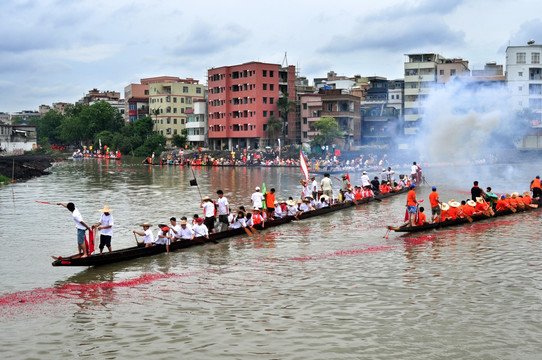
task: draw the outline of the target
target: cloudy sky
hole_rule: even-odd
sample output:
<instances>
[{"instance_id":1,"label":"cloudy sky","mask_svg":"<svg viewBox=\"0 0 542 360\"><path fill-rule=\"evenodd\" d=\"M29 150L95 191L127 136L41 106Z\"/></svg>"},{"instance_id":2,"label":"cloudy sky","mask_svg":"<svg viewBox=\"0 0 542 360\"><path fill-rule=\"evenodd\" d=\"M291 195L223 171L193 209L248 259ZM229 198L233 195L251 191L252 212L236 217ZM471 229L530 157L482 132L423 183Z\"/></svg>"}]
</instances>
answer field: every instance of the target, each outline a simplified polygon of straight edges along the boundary
<instances>
[{"instance_id":1,"label":"cloudy sky","mask_svg":"<svg viewBox=\"0 0 542 360\"><path fill-rule=\"evenodd\" d=\"M470 61L470 69L481 69L486 62L495 61L504 65L506 45L524 45L531 38L542 44L542 0L459 0L307 1L224 1L80 0L1 0L0 8L0 112L15 112L23 110L37 110L39 105L57 102L75 102L91 89L123 91L124 87L144 77L166 75L195 78L204 83L208 68L254 61L282 63L286 51L288 64L298 66L300 74L310 79L324 76L330 69L341 75L384 76L390 79L403 77L404 53L437 52L446 57L461 57Z\"/></svg>"}]
</instances>

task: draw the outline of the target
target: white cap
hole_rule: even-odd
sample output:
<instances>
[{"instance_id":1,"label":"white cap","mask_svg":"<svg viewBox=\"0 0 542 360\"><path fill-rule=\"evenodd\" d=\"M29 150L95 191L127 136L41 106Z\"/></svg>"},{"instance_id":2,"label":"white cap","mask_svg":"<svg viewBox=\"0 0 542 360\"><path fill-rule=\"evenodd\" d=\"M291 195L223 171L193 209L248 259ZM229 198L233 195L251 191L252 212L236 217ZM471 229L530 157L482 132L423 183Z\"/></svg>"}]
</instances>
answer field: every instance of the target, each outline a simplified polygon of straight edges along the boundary
<instances>
[{"instance_id":1,"label":"white cap","mask_svg":"<svg viewBox=\"0 0 542 360\"><path fill-rule=\"evenodd\" d=\"M260 187L256 187L255 190L258 191L260 190Z\"/></svg>"}]
</instances>

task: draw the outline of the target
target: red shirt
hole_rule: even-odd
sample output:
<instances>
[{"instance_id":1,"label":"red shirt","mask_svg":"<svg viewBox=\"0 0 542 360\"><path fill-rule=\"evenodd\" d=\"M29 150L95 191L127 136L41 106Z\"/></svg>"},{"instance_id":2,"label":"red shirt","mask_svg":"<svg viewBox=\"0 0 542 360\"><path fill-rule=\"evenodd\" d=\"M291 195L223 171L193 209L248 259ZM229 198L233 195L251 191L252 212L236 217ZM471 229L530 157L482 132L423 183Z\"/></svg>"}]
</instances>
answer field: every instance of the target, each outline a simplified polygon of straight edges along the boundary
<instances>
[{"instance_id":1,"label":"red shirt","mask_svg":"<svg viewBox=\"0 0 542 360\"><path fill-rule=\"evenodd\" d=\"M505 210L508 209L509 206L507 202L503 199L499 199L496 204L496 210L499 211Z\"/></svg>"},{"instance_id":2,"label":"red shirt","mask_svg":"<svg viewBox=\"0 0 542 360\"><path fill-rule=\"evenodd\" d=\"M524 195L523 198L523 202L526 204L531 204L532 202L532 198L528 195Z\"/></svg>"},{"instance_id":3,"label":"red shirt","mask_svg":"<svg viewBox=\"0 0 542 360\"><path fill-rule=\"evenodd\" d=\"M469 205L463 205L462 208L463 213L468 216L472 216L474 214L475 208Z\"/></svg>"},{"instance_id":4,"label":"red shirt","mask_svg":"<svg viewBox=\"0 0 542 360\"><path fill-rule=\"evenodd\" d=\"M450 207L448 211L449 216L451 219L455 219L459 216L458 215L459 208L456 208L451 206Z\"/></svg>"},{"instance_id":5,"label":"red shirt","mask_svg":"<svg viewBox=\"0 0 542 360\"><path fill-rule=\"evenodd\" d=\"M266 197L266 202L267 208L273 208L276 206L274 205L275 199L275 194L273 193L268 193L264 196Z\"/></svg>"}]
</instances>

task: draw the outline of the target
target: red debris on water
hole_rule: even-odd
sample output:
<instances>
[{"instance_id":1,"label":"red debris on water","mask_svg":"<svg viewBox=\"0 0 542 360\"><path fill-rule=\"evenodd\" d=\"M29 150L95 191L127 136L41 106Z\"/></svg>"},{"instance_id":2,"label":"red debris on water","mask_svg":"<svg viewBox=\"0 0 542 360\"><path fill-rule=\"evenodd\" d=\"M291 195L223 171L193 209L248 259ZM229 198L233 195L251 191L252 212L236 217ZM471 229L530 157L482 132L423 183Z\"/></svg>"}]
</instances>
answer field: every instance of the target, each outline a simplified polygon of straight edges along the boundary
<instances>
[{"instance_id":1,"label":"red debris on water","mask_svg":"<svg viewBox=\"0 0 542 360\"><path fill-rule=\"evenodd\" d=\"M355 250L345 249L339 250L331 253L314 255L315 256L295 257L288 259L294 261L299 261L303 262L311 260L318 260L327 258L331 257L348 256L352 256L356 255L369 253L373 253L390 250L396 247L393 246L382 246L378 247L371 247L363 249L353 249Z\"/></svg>"}]
</instances>

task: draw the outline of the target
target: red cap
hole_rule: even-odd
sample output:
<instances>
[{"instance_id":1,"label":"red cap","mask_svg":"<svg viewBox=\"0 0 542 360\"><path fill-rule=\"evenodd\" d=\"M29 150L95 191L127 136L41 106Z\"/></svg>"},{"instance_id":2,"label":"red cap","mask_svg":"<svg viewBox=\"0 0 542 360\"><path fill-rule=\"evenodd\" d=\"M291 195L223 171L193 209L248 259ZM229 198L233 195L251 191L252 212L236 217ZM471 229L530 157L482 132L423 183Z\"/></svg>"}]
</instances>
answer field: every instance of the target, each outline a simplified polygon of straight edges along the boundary
<instances>
[{"instance_id":1,"label":"red cap","mask_svg":"<svg viewBox=\"0 0 542 360\"><path fill-rule=\"evenodd\" d=\"M162 228L162 231L169 231L169 227L165 226Z\"/></svg>"}]
</instances>

